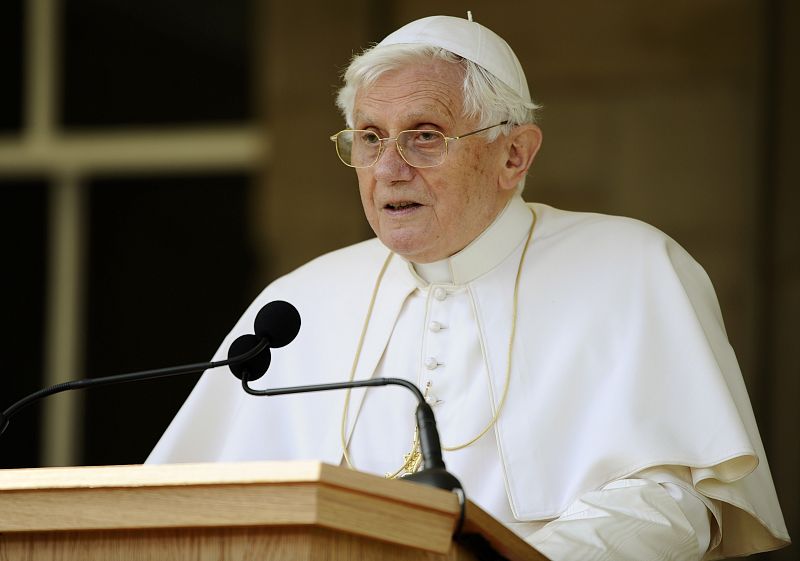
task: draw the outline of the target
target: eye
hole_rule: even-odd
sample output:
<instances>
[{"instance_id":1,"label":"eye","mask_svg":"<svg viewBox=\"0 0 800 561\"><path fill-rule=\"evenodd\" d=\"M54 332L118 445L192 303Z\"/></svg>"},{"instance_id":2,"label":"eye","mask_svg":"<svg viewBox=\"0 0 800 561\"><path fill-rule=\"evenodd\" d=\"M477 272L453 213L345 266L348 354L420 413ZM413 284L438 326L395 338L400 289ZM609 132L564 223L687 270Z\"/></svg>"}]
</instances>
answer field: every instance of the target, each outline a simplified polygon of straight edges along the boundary
<instances>
[{"instance_id":1,"label":"eye","mask_svg":"<svg viewBox=\"0 0 800 561\"><path fill-rule=\"evenodd\" d=\"M413 131L408 131L409 135L408 142L418 149L423 149L437 147L444 141L444 137L440 132L433 130L415 130Z\"/></svg>"},{"instance_id":2,"label":"eye","mask_svg":"<svg viewBox=\"0 0 800 561\"><path fill-rule=\"evenodd\" d=\"M371 131L357 131L358 133L357 139L360 144L366 145L370 145L379 144L380 140L379 136L375 133Z\"/></svg>"},{"instance_id":3,"label":"eye","mask_svg":"<svg viewBox=\"0 0 800 561\"><path fill-rule=\"evenodd\" d=\"M419 131L416 140L420 142L434 142L440 140L441 136L438 132L434 131Z\"/></svg>"}]
</instances>

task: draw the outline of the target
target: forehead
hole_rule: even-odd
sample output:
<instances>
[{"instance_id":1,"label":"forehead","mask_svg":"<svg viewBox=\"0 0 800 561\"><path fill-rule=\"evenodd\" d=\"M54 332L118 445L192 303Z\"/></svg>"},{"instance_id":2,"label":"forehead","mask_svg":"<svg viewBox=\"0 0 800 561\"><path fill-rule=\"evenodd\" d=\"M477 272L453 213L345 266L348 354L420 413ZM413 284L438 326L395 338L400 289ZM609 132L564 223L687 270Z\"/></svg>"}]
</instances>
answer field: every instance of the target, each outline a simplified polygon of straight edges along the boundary
<instances>
[{"instance_id":1,"label":"forehead","mask_svg":"<svg viewBox=\"0 0 800 561\"><path fill-rule=\"evenodd\" d=\"M356 94L354 109L354 118L358 127L364 124L374 124L378 126L388 126L399 121L409 121L400 126L413 126L413 121L427 122L431 120L444 121L441 126L452 125L461 120L463 101L463 71L460 65L440 60L414 62L385 72L371 84L360 88Z\"/></svg>"}]
</instances>

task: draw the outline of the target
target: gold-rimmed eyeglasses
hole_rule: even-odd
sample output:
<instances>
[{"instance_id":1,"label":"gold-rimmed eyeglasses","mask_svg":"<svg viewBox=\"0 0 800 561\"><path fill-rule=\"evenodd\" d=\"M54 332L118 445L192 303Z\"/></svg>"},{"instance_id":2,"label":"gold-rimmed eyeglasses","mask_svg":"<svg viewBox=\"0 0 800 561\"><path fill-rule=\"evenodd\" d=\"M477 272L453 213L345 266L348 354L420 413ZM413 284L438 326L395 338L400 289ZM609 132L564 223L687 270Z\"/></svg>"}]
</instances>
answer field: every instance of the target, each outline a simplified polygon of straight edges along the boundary
<instances>
[{"instance_id":1,"label":"gold-rimmed eyeglasses","mask_svg":"<svg viewBox=\"0 0 800 561\"><path fill-rule=\"evenodd\" d=\"M395 137L380 138L375 132L367 130L343 130L331 136L330 140L335 143L338 156L345 165L356 168L367 168L372 166L377 162L389 141L395 141L399 154L408 165L417 168L426 168L438 166L443 163L447 155L449 142L455 141L509 123L506 121L454 137L449 137L436 130L408 130L402 131Z\"/></svg>"}]
</instances>

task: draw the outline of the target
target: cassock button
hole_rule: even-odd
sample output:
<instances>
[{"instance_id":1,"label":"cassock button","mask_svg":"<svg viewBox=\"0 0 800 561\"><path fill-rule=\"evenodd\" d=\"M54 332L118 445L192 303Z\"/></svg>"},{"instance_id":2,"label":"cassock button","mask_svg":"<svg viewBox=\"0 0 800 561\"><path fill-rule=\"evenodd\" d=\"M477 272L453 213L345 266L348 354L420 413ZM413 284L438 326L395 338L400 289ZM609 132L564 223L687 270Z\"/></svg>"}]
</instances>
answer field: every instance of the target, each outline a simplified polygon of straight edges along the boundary
<instances>
[{"instance_id":1,"label":"cassock button","mask_svg":"<svg viewBox=\"0 0 800 561\"><path fill-rule=\"evenodd\" d=\"M436 396L430 394L425 397L426 404L427 402L430 406L434 407L438 405L443 401L438 399Z\"/></svg>"},{"instance_id":2,"label":"cassock button","mask_svg":"<svg viewBox=\"0 0 800 561\"><path fill-rule=\"evenodd\" d=\"M437 300L442 301L446 299L447 297L447 293L445 289L441 287L436 287L433 294Z\"/></svg>"},{"instance_id":3,"label":"cassock button","mask_svg":"<svg viewBox=\"0 0 800 561\"><path fill-rule=\"evenodd\" d=\"M424 363L425 367L429 370L433 370L437 368L439 365L439 363L435 357L428 357L425 361Z\"/></svg>"},{"instance_id":4,"label":"cassock button","mask_svg":"<svg viewBox=\"0 0 800 561\"><path fill-rule=\"evenodd\" d=\"M431 321L429 325L429 327L430 331L434 332L438 332L445 328L444 327L441 323L440 323L436 321Z\"/></svg>"}]
</instances>

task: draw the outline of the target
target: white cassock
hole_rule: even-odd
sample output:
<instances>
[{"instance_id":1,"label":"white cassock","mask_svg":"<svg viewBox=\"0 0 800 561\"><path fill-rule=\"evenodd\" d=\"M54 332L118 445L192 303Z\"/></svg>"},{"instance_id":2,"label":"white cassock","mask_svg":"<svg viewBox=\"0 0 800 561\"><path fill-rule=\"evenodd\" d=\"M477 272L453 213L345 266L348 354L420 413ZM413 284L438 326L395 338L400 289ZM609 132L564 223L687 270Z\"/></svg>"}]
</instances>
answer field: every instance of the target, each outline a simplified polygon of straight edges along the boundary
<instances>
[{"instance_id":1,"label":"white cassock","mask_svg":"<svg viewBox=\"0 0 800 561\"><path fill-rule=\"evenodd\" d=\"M449 470L460 479L468 496L552 559L714 559L783 547L789 540L762 445L735 356L727 340L715 294L704 271L680 246L661 232L638 221L594 214L566 212L514 198L491 226L465 249L443 262L414 267L373 239L323 256L271 284L253 303L221 346L214 360L224 358L233 339L252 330L256 313L267 302L283 298L298 307L303 325L295 342L274 351L269 373L252 386L259 388L346 381L356 358L355 379L385 376L406 378L428 391L445 448L467 443L492 421L508 379L508 398L493 427L474 444L443 454ZM345 402L343 391L265 398L248 396L226 368L206 372L148 459L152 463L310 459L339 464L343 457L340 434ZM356 469L379 474L396 471L412 443L414 398L400 387L352 391L345 426L350 456ZM519 269L520 281L510 375L507 379L509 344L514 313L514 284ZM535 229L520 271L520 262L535 212ZM369 301L377 284L376 303L367 323ZM357 353L365 322L363 348Z\"/></svg>"}]
</instances>

